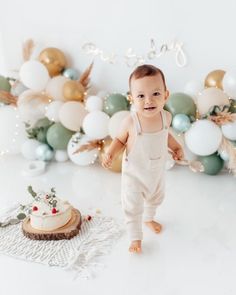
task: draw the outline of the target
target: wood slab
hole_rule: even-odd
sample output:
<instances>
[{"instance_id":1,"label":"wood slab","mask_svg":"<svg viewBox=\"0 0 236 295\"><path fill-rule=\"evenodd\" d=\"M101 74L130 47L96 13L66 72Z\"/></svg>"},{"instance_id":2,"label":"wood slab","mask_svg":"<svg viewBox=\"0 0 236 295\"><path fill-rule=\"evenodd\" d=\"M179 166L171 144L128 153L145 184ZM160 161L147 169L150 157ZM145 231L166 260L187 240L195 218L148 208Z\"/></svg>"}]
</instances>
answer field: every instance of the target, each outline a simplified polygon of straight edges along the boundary
<instances>
[{"instance_id":1,"label":"wood slab","mask_svg":"<svg viewBox=\"0 0 236 295\"><path fill-rule=\"evenodd\" d=\"M22 226L23 233L27 238L35 240L53 240L70 239L77 235L79 233L82 222L81 214L80 213L77 209L73 208L72 211L72 216L69 222L65 225L64 226L53 231L43 231L32 228L31 224L30 223L30 217L27 218L23 221Z\"/></svg>"}]
</instances>

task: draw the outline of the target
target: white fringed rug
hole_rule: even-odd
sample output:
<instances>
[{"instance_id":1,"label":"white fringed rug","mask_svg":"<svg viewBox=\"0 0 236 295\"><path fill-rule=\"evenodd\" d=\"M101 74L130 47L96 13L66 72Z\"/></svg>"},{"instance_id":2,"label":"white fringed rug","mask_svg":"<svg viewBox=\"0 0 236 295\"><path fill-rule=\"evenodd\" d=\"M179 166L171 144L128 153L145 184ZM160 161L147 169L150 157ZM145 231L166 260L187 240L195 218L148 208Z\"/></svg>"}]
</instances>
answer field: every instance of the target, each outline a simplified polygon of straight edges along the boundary
<instances>
[{"instance_id":1,"label":"white fringed rug","mask_svg":"<svg viewBox=\"0 0 236 295\"><path fill-rule=\"evenodd\" d=\"M99 257L109 253L112 247L123 232L122 226L116 222L113 218L96 215L89 221L82 222L80 233L75 237L70 240L50 241L37 241L26 238L23 234L21 228L21 223L0 228L0 253L22 260L39 263L49 266L55 266L75 271L75 277L90 278L94 276L101 265Z\"/></svg>"}]
</instances>

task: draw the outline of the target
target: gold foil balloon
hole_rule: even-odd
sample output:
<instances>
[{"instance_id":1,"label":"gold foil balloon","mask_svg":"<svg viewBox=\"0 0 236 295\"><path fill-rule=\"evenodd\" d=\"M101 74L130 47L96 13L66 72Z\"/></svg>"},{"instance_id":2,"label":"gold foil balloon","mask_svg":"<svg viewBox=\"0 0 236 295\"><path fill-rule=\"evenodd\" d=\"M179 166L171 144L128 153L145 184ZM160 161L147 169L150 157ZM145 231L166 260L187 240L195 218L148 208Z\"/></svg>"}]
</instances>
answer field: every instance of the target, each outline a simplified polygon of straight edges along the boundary
<instances>
[{"instance_id":1,"label":"gold foil balloon","mask_svg":"<svg viewBox=\"0 0 236 295\"><path fill-rule=\"evenodd\" d=\"M223 88L222 81L225 74L225 71L221 70L215 70L211 72L210 72L205 79L205 86L206 88L210 87L214 87L219 88L223 90Z\"/></svg>"},{"instance_id":2,"label":"gold foil balloon","mask_svg":"<svg viewBox=\"0 0 236 295\"><path fill-rule=\"evenodd\" d=\"M63 87L63 93L65 100L69 101L72 100L79 101L83 102L83 101L85 94L85 89L83 85L77 81L71 80L70 80L66 82L65 83Z\"/></svg>"},{"instance_id":3,"label":"gold foil balloon","mask_svg":"<svg viewBox=\"0 0 236 295\"><path fill-rule=\"evenodd\" d=\"M45 65L51 77L58 75L63 71L66 66L66 59L64 53L60 50L56 48L46 48L40 53L39 57L39 61Z\"/></svg>"},{"instance_id":4,"label":"gold foil balloon","mask_svg":"<svg viewBox=\"0 0 236 295\"><path fill-rule=\"evenodd\" d=\"M122 168L122 161L124 150L125 149L122 149L113 161L112 164L112 166L108 169L114 172L121 172ZM108 138L110 139L105 139L99 157L99 162L102 163L102 160L110 145L112 141L112 139Z\"/></svg>"}]
</instances>

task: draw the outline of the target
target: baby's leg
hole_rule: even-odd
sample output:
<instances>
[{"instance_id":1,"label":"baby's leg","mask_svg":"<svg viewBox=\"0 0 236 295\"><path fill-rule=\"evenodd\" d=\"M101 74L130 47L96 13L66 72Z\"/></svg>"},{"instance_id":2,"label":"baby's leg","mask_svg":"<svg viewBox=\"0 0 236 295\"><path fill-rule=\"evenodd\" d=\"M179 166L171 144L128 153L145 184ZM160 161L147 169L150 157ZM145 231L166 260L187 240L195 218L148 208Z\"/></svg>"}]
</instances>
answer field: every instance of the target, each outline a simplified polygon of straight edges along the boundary
<instances>
[{"instance_id":1,"label":"baby's leg","mask_svg":"<svg viewBox=\"0 0 236 295\"><path fill-rule=\"evenodd\" d=\"M142 225L143 203L143 194L139 192L129 192L127 191L122 194L122 204L124 212L127 228L129 237L132 242L129 248L130 253L131 252L141 252L141 241L143 237L142 229Z\"/></svg>"},{"instance_id":2,"label":"baby's leg","mask_svg":"<svg viewBox=\"0 0 236 295\"><path fill-rule=\"evenodd\" d=\"M161 182L158 187L155 193L150 197L150 196L145 198L144 217L144 221L147 226L153 231L156 233L160 233L162 229L162 225L154 220L154 215L155 217L157 207L161 204L164 198L165 193L164 188L164 182Z\"/></svg>"}]
</instances>

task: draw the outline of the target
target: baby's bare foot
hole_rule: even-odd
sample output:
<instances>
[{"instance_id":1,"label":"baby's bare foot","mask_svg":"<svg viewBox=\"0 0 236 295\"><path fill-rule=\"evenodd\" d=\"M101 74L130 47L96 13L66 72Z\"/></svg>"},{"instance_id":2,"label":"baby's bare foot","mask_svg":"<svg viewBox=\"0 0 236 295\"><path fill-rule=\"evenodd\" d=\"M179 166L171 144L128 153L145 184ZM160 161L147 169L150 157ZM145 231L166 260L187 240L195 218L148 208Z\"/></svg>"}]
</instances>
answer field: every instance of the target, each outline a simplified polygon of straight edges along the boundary
<instances>
[{"instance_id":1,"label":"baby's bare foot","mask_svg":"<svg viewBox=\"0 0 236 295\"><path fill-rule=\"evenodd\" d=\"M129 251L133 253L140 253L142 249L141 248L141 240L134 240L136 241L132 241L130 247L129 246Z\"/></svg>"},{"instance_id":2,"label":"baby's bare foot","mask_svg":"<svg viewBox=\"0 0 236 295\"><path fill-rule=\"evenodd\" d=\"M145 222L145 223L150 229L156 233L160 233L162 229L162 225L159 223L155 221L148 221L150 222Z\"/></svg>"}]
</instances>

